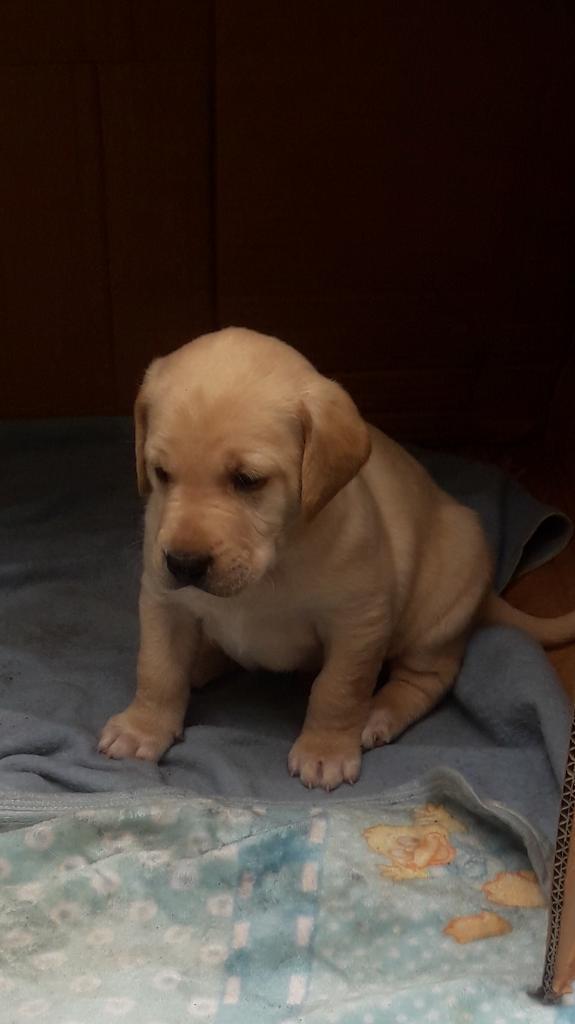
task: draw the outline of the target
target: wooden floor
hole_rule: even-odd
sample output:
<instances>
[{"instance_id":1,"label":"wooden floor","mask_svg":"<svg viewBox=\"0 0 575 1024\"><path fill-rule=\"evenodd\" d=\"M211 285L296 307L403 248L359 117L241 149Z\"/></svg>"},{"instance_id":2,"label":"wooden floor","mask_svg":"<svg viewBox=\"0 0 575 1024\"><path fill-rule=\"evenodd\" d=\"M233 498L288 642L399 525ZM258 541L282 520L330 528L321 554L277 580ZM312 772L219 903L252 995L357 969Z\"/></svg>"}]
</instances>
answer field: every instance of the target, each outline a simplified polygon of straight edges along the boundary
<instances>
[{"instance_id":1,"label":"wooden floor","mask_svg":"<svg viewBox=\"0 0 575 1024\"><path fill-rule=\"evenodd\" d=\"M542 447L530 446L530 449L517 449L504 455L498 452L480 453L485 460L497 463L539 499L562 510L575 522L575 459L566 452L561 453ZM505 596L514 605L533 614L547 617L562 614L575 608L575 537L567 549L546 565L513 582L507 590ZM575 643L547 653L567 691L575 700Z\"/></svg>"}]
</instances>

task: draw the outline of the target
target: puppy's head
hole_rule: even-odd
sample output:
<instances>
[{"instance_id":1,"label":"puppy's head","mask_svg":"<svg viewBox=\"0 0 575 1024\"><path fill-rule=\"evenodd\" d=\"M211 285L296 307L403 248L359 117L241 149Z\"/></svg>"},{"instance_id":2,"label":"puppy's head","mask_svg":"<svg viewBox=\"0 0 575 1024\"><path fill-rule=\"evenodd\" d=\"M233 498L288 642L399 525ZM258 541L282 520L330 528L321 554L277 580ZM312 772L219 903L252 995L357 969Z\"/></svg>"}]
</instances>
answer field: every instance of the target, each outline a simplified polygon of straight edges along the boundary
<instances>
[{"instance_id":1,"label":"puppy's head","mask_svg":"<svg viewBox=\"0 0 575 1024\"><path fill-rule=\"evenodd\" d=\"M369 431L349 396L336 384L321 376L298 352L281 342L246 330L230 329L200 338L150 366L135 404L136 450L139 490L149 496L146 539L149 567L160 586L167 588L191 586L220 597L231 596L264 577L288 542L293 529L311 520L352 479L369 456Z\"/></svg>"}]
</instances>

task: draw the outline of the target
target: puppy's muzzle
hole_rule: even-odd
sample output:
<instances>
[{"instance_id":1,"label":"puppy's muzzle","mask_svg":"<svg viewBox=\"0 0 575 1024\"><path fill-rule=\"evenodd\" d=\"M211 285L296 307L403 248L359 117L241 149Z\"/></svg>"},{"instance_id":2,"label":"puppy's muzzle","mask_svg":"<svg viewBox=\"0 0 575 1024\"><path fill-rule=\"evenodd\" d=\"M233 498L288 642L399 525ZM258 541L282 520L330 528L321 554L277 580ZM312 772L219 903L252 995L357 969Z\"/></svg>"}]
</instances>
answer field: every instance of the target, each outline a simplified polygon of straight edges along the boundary
<instances>
[{"instance_id":1,"label":"puppy's muzzle","mask_svg":"<svg viewBox=\"0 0 575 1024\"><path fill-rule=\"evenodd\" d=\"M166 551L165 556L166 565L177 586L182 587L193 586L201 588L205 581L209 569L213 561L212 555L200 555L187 552L176 552Z\"/></svg>"}]
</instances>

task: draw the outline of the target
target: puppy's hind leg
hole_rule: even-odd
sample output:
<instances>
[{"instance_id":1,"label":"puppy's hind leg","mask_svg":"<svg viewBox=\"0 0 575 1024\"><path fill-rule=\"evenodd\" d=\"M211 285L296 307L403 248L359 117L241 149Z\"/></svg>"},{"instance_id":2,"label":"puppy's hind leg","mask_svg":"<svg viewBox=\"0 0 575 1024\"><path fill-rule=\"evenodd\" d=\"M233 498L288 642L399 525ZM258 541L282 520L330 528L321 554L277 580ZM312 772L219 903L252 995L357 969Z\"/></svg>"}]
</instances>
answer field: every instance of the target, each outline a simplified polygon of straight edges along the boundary
<instances>
[{"instance_id":1,"label":"puppy's hind leg","mask_svg":"<svg viewBox=\"0 0 575 1024\"><path fill-rule=\"evenodd\" d=\"M367 723L362 733L362 747L367 750L386 744L394 740L410 726L428 714L442 699L454 682L460 667L465 647L465 639L458 639L435 651L407 653L393 663L389 680L373 699Z\"/></svg>"}]
</instances>

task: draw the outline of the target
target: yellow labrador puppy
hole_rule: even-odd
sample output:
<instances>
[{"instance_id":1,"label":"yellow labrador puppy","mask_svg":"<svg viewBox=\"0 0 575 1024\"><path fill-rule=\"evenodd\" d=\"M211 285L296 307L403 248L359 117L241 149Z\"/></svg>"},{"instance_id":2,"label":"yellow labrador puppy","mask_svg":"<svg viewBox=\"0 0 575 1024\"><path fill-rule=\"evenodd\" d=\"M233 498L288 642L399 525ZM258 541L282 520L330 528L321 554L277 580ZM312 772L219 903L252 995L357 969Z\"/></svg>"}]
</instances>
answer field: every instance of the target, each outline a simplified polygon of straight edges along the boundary
<instances>
[{"instance_id":1,"label":"yellow labrador puppy","mask_svg":"<svg viewBox=\"0 0 575 1024\"><path fill-rule=\"evenodd\" d=\"M305 724L289 755L289 770L307 786L331 789L360 776L361 750L390 742L437 704L456 678L470 631L480 621L519 625L544 642L560 642L575 636L575 613L555 620L538 620L515 610L493 594L491 560L478 517L442 491L406 451L364 421L343 388L319 374L303 356L281 341L247 330L230 328L194 341L150 366L135 406L137 465L140 492L148 495L140 605L141 636L136 697L127 710L111 719L103 730L99 749L114 758L135 757L157 761L182 732L191 687L200 687L222 672L228 658L245 667L281 671L301 669L315 673ZM391 662L390 679L374 698L374 690L383 661Z\"/></svg>"}]
</instances>

